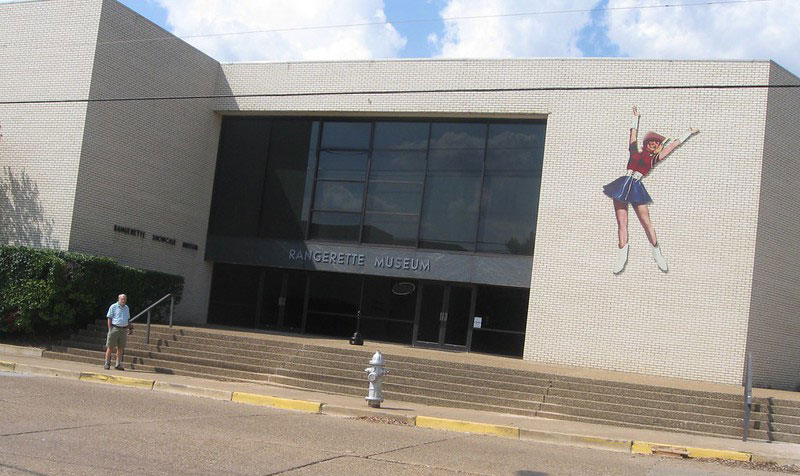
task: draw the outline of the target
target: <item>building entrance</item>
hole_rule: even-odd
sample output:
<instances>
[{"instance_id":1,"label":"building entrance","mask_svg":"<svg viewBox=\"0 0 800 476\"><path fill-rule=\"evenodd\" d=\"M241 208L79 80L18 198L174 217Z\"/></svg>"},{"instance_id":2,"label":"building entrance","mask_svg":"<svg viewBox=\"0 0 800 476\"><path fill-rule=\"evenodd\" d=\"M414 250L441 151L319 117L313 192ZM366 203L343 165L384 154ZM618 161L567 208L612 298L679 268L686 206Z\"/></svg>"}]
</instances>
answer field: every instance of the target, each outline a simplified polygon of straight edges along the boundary
<instances>
[{"instance_id":1,"label":"building entrance","mask_svg":"<svg viewBox=\"0 0 800 476\"><path fill-rule=\"evenodd\" d=\"M422 283L417 315L419 316L415 329L413 345L418 346L445 348L456 350L467 350L468 344L470 318L473 314L475 293L472 286L434 283Z\"/></svg>"},{"instance_id":2,"label":"building entrance","mask_svg":"<svg viewBox=\"0 0 800 476\"><path fill-rule=\"evenodd\" d=\"M215 263L209 307L209 323L231 326L330 336L348 339L357 329L365 340L411 344L415 346L469 352L479 352L520 357L523 350L528 307L528 289L492 286L480 284L408 279L377 276L248 266Z\"/></svg>"}]
</instances>

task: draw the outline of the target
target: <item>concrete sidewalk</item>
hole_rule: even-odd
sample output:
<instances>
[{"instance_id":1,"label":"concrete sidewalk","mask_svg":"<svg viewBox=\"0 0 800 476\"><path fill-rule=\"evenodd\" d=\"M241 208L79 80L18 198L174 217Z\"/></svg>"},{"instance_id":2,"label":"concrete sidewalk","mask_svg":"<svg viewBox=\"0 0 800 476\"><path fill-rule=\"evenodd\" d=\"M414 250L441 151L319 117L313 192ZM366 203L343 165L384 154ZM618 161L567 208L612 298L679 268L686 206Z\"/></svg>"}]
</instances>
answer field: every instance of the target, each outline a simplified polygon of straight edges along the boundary
<instances>
[{"instance_id":1,"label":"concrete sidewalk","mask_svg":"<svg viewBox=\"0 0 800 476\"><path fill-rule=\"evenodd\" d=\"M716 458L730 460L761 462L800 466L800 445L788 443L739 440L651 430L599 425L578 422L546 419L462 409L439 407L387 400L380 409L369 408L364 398L314 392L301 389L251 383L218 381L166 374L135 371L103 370L100 361L97 365L41 358L42 350L0 344L0 371L74 379L82 381L121 385L239 402L335 416L400 420L410 425L471 433L482 433L526 440L643 454L670 454L693 458ZM365 378L364 396L368 385Z\"/></svg>"}]
</instances>

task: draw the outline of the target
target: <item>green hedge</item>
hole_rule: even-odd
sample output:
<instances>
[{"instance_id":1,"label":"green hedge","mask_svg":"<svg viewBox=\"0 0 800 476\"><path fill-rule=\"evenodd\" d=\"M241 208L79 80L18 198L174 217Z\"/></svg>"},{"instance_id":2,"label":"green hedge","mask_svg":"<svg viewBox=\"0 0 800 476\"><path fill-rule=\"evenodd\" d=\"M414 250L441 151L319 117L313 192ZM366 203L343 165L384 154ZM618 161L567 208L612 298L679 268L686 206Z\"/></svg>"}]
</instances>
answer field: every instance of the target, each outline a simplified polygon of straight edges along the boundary
<instances>
[{"instance_id":1,"label":"green hedge","mask_svg":"<svg viewBox=\"0 0 800 476\"><path fill-rule=\"evenodd\" d=\"M104 318L108 307L116 301L118 294L123 293L127 294L132 317L158 299L169 293L176 293L176 303L180 298L183 288L183 277L158 272L137 269L120 265L111 259L55 250L0 246L0 335L18 333L55 334L82 327L95 320ZM160 311L163 316L168 309Z\"/></svg>"}]
</instances>

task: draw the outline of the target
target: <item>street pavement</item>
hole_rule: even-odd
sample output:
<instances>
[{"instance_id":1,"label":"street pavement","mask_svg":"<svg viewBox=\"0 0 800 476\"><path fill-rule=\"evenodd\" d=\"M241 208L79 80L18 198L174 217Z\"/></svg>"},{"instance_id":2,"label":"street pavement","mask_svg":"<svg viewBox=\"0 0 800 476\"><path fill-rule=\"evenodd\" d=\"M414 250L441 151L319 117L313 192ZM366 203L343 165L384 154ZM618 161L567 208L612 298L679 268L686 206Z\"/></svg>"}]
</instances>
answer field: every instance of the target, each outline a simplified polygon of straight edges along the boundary
<instances>
[{"instance_id":1,"label":"street pavement","mask_svg":"<svg viewBox=\"0 0 800 476\"><path fill-rule=\"evenodd\" d=\"M609 475L690 476L707 475L758 476L775 475L750 462L727 466L714 462L643 455L408 426L385 418L342 418L117 385L110 385L0 371L0 475L189 474L334 475L506 475L523 476L546 475Z\"/></svg>"},{"instance_id":2,"label":"street pavement","mask_svg":"<svg viewBox=\"0 0 800 476\"><path fill-rule=\"evenodd\" d=\"M382 421L406 422L408 431L427 432L431 427L457 434L484 433L503 436L494 439L500 447L515 448L517 444L529 449L534 442L571 447L573 451L581 447L606 450L595 453L607 456L614 452L634 460L641 457L635 453L681 454L692 457L712 457L726 460L745 459L758 463L800 466L800 445L775 442L749 441L609 426L431 406L391 401L384 402L381 409L370 409L363 398L328 394L292 388L251 383L217 381L172 375L129 371L104 371L101 366L41 358L41 351L14 347L0 344L0 370L12 371L16 375L48 375L56 383L71 379L71 384L93 387L112 387L95 382L143 388L126 390L146 394L146 399L154 401L165 394L202 395L208 401L223 400L214 404L241 406L231 401L249 401L262 407L248 405L247 408L278 407L312 412L330 416L345 416ZM542 474L540 470L521 469L518 474ZM516 474L486 471L478 474ZM331 460L329 465L341 465L343 461ZM657 472L629 474L674 474Z\"/></svg>"}]
</instances>

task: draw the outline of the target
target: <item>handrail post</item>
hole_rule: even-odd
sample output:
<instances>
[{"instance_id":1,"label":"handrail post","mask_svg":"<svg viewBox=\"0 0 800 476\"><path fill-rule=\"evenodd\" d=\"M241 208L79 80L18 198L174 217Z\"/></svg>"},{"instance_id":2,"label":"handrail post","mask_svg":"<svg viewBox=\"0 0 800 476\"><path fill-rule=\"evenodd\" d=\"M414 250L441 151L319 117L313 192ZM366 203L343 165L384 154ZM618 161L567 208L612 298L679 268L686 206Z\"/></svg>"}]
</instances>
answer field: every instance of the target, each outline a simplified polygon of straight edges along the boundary
<instances>
[{"instance_id":1,"label":"handrail post","mask_svg":"<svg viewBox=\"0 0 800 476\"><path fill-rule=\"evenodd\" d=\"M147 327L146 344L148 344L148 346L150 341L151 321L151 313L148 309L147 314Z\"/></svg>"},{"instance_id":2,"label":"handrail post","mask_svg":"<svg viewBox=\"0 0 800 476\"><path fill-rule=\"evenodd\" d=\"M170 307L169 324L169 328L173 328L173 319L174 299L174 295L170 294Z\"/></svg>"},{"instance_id":3,"label":"handrail post","mask_svg":"<svg viewBox=\"0 0 800 476\"><path fill-rule=\"evenodd\" d=\"M743 430L743 436L742 441L747 441L750 423L750 415L753 401L752 392L752 352L747 352L747 362L744 393L744 407Z\"/></svg>"}]
</instances>

